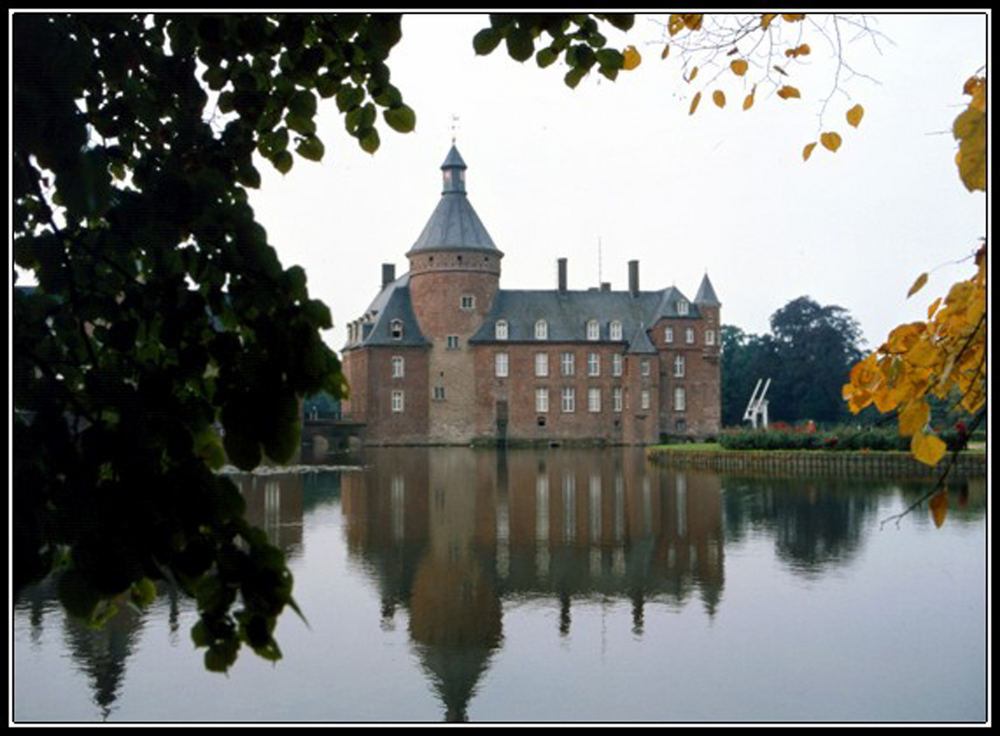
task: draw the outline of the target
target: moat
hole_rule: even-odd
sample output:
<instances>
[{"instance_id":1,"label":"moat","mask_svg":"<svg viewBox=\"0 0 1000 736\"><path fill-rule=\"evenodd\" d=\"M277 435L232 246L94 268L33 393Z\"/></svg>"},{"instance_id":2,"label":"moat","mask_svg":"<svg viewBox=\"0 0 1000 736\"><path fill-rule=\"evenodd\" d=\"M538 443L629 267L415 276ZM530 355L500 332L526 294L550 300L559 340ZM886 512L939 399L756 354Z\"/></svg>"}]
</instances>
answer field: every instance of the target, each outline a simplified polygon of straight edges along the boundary
<instances>
[{"instance_id":1,"label":"moat","mask_svg":"<svg viewBox=\"0 0 1000 736\"><path fill-rule=\"evenodd\" d=\"M228 676L207 673L188 633L196 618L193 603L164 589L149 611L125 610L98 633L66 618L56 602L54 585L37 585L16 602L13 619L13 719L18 722L405 722L437 721L574 722L981 722L986 718L987 554L985 479L953 482L947 522L937 529L924 508L884 524L922 494L932 480L752 477L656 467L635 448L518 450L451 448L386 448L295 470L233 476L247 499L249 516L287 553L305 623L289 610L275 633L285 656L274 666L245 649Z\"/></svg>"}]
</instances>

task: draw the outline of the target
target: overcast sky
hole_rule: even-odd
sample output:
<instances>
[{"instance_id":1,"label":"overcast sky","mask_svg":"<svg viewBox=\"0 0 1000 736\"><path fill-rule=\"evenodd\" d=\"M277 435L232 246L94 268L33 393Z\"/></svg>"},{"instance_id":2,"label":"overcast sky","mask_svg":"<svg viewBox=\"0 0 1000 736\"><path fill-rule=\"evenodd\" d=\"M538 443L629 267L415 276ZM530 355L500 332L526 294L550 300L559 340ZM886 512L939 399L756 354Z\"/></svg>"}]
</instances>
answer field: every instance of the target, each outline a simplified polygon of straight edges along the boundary
<instances>
[{"instance_id":1,"label":"overcast sky","mask_svg":"<svg viewBox=\"0 0 1000 736\"><path fill-rule=\"evenodd\" d=\"M986 197L968 192L958 179L951 123L969 101L961 92L964 81L987 61L985 15L877 15L875 27L892 41L858 40L846 49L850 66L879 83L841 73L842 86L851 96L834 95L820 124L818 114L833 85L835 62L829 43L805 29L812 53L789 80L803 91L801 100L783 100L759 90L752 110L742 111L743 82L728 72L707 88L696 114L688 115L691 97L711 75L706 70L690 85L682 81L679 58L661 59L660 29L642 15L626 38L642 52L642 65L612 82L593 72L573 91L563 84L563 62L544 69L510 60L502 46L487 58L474 55L471 38L489 22L485 16L406 15L402 39L389 58L393 81L417 115L416 131L402 136L381 124L381 149L366 155L346 133L333 99L321 101L318 124L327 152L321 164L299 159L284 178L262 161L263 186L250 199L285 267L298 263L306 269L310 293L330 306L335 325L325 338L337 351L345 344L345 324L360 315L378 291L382 263L396 263L397 276L408 270L405 257L440 198L440 168L451 143L451 116L458 115L457 144L466 164L469 200L503 253L501 289L548 289L556 285L556 258L567 257L570 289L584 289L609 280L615 290L626 288L628 260L639 259L641 289L675 286L691 299L707 271L722 303L722 322L759 334L769 331L770 314L801 295L845 308L860 322L870 349L878 346L897 323L926 318L926 306L956 280L972 275L970 258L986 228ZM835 155L818 145L807 163L800 152L824 130L839 131L844 143ZM857 102L866 110L859 129L848 127L843 114ZM922 270L932 272L927 287L908 301L906 292ZM720 110L707 98L715 87L727 92L728 105Z\"/></svg>"}]
</instances>

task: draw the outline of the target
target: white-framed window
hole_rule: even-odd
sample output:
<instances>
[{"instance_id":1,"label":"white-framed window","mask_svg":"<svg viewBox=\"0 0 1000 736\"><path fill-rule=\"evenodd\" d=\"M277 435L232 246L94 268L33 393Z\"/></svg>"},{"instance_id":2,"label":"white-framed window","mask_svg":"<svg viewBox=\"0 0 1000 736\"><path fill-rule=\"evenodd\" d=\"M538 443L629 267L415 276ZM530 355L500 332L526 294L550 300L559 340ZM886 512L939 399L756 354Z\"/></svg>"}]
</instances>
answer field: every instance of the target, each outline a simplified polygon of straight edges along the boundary
<instances>
[{"instance_id":1,"label":"white-framed window","mask_svg":"<svg viewBox=\"0 0 1000 736\"><path fill-rule=\"evenodd\" d=\"M590 387L588 390L588 411L592 413L596 413L601 411L601 393L599 388L595 387Z\"/></svg>"},{"instance_id":2,"label":"white-framed window","mask_svg":"<svg viewBox=\"0 0 1000 736\"><path fill-rule=\"evenodd\" d=\"M622 355L617 353L612 355L612 376L622 376L622 368L623 364Z\"/></svg>"},{"instance_id":3,"label":"white-framed window","mask_svg":"<svg viewBox=\"0 0 1000 736\"><path fill-rule=\"evenodd\" d=\"M641 376L650 376L650 362L648 358L643 358L640 363L641 367Z\"/></svg>"},{"instance_id":4,"label":"white-framed window","mask_svg":"<svg viewBox=\"0 0 1000 736\"><path fill-rule=\"evenodd\" d=\"M711 329L705 330L705 346L715 346L715 331Z\"/></svg>"},{"instance_id":5,"label":"white-framed window","mask_svg":"<svg viewBox=\"0 0 1000 736\"><path fill-rule=\"evenodd\" d=\"M673 373L674 377L684 377L685 373L685 359L683 355L676 355L673 362L674 368Z\"/></svg>"},{"instance_id":6,"label":"white-framed window","mask_svg":"<svg viewBox=\"0 0 1000 736\"><path fill-rule=\"evenodd\" d=\"M541 387L535 389L535 409L537 413L547 413L549 408L549 393L548 388Z\"/></svg>"},{"instance_id":7,"label":"white-framed window","mask_svg":"<svg viewBox=\"0 0 1000 736\"><path fill-rule=\"evenodd\" d=\"M572 387L563 387L561 393L561 407L563 413L573 413L575 410L575 389Z\"/></svg>"},{"instance_id":8,"label":"white-framed window","mask_svg":"<svg viewBox=\"0 0 1000 736\"><path fill-rule=\"evenodd\" d=\"M688 302L683 299L678 300L676 307L677 307L677 314L683 316L688 314Z\"/></svg>"},{"instance_id":9,"label":"white-framed window","mask_svg":"<svg viewBox=\"0 0 1000 736\"><path fill-rule=\"evenodd\" d=\"M596 319L592 319L587 322L586 329L586 335L588 340L595 341L600 339L599 323Z\"/></svg>"},{"instance_id":10,"label":"white-framed window","mask_svg":"<svg viewBox=\"0 0 1000 736\"><path fill-rule=\"evenodd\" d=\"M495 373L496 377L507 377L509 374L509 355L505 352L499 352L495 354Z\"/></svg>"},{"instance_id":11,"label":"white-framed window","mask_svg":"<svg viewBox=\"0 0 1000 736\"><path fill-rule=\"evenodd\" d=\"M674 407L675 411L686 411L686 393L684 387L679 386L674 388Z\"/></svg>"},{"instance_id":12,"label":"white-framed window","mask_svg":"<svg viewBox=\"0 0 1000 736\"><path fill-rule=\"evenodd\" d=\"M459 337L456 335L447 335L447 350L455 350L459 349Z\"/></svg>"},{"instance_id":13,"label":"white-framed window","mask_svg":"<svg viewBox=\"0 0 1000 736\"><path fill-rule=\"evenodd\" d=\"M673 343L674 339L674 331L672 327L669 326L664 328L664 338L666 343Z\"/></svg>"},{"instance_id":14,"label":"white-framed window","mask_svg":"<svg viewBox=\"0 0 1000 736\"><path fill-rule=\"evenodd\" d=\"M548 376L548 353L535 353L535 376L542 377Z\"/></svg>"},{"instance_id":15,"label":"white-framed window","mask_svg":"<svg viewBox=\"0 0 1000 736\"><path fill-rule=\"evenodd\" d=\"M693 327L688 327L685 331L685 337L686 343L690 344L694 344L695 340L695 331Z\"/></svg>"},{"instance_id":16,"label":"white-framed window","mask_svg":"<svg viewBox=\"0 0 1000 736\"><path fill-rule=\"evenodd\" d=\"M469 310L474 309L475 303L475 296L466 294L460 297L460 308L464 310Z\"/></svg>"},{"instance_id":17,"label":"white-framed window","mask_svg":"<svg viewBox=\"0 0 1000 736\"><path fill-rule=\"evenodd\" d=\"M619 320L615 320L610 323L610 328L609 335L611 340L622 340L622 324Z\"/></svg>"},{"instance_id":18,"label":"white-framed window","mask_svg":"<svg viewBox=\"0 0 1000 736\"><path fill-rule=\"evenodd\" d=\"M404 410L404 392L401 390L394 390L391 394L391 411L394 413L402 413Z\"/></svg>"},{"instance_id":19,"label":"white-framed window","mask_svg":"<svg viewBox=\"0 0 1000 736\"><path fill-rule=\"evenodd\" d=\"M392 369L392 378L400 378L404 377L405 371L405 359L401 356L393 356L391 361Z\"/></svg>"},{"instance_id":20,"label":"white-framed window","mask_svg":"<svg viewBox=\"0 0 1000 736\"><path fill-rule=\"evenodd\" d=\"M432 395L434 400L441 401L445 400L446 396L445 387L441 385L435 385L432 391Z\"/></svg>"},{"instance_id":21,"label":"white-framed window","mask_svg":"<svg viewBox=\"0 0 1000 736\"><path fill-rule=\"evenodd\" d=\"M600 357L598 353L588 353L588 376L600 376Z\"/></svg>"},{"instance_id":22,"label":"white-framed window","mask_svg":"<svg viewBox=\"0 0 1000 736\"><path fill-rule=\"evenodd\" d=\"M393 339L401 339L403 336L403 324L402 320L395 319L390 322L390 334Z\"/></svg>"},{"instance_id":23,"label":"white-framed window","mask_svg":"<svg viewBox=\"0 0 1000 736\"><path fill-rule=\"evenodd\" d=\"M500 340L508 340L508 324L506 320L498 320L495 324L495 339Z\"/></svg>"},{"instance_id":24,"label":"white-framed window","mask_svg":"<svg viewBox=\"0 0 1000 736\"><path fill-rule=\"evenodd\" d=\"M542 340L547 339L548 335L547 322L543 319L536 321L534 328L534 333L535 339L539 339Z\"/></svg>"},{"instance_id":25,"label":"white-framed window","mask_svg":"<svg viewBox=\"0 0 1000 736\"><path fill-rule=\"evenodd\" d=\"M622 387L616 386L612 388L613 411L617 413L621 413L623 409L623 392Z\"/></svg>"},{"instance_id":26,"label":"white-framed window","mask_svg":"<svg viewBox=\"0 0 1000 736\"><path fill-rule=\"evenodd\" d=\"M574 358L574 354L571 352L562 352L560 358L560 369L561 375L568 376L573 376L575 371Z\"/></svg>"},{"instance_id":27,"label":"white-framed window","mask_svg":"<svg viewBox=\"0 0 1000 736\"><path fill-rule=\"evenodd\" d=\"M650 391L647 389L643 389L640 393L640 401L641 409L646 410L650 409Z\"/></svg>"}]
</instances>

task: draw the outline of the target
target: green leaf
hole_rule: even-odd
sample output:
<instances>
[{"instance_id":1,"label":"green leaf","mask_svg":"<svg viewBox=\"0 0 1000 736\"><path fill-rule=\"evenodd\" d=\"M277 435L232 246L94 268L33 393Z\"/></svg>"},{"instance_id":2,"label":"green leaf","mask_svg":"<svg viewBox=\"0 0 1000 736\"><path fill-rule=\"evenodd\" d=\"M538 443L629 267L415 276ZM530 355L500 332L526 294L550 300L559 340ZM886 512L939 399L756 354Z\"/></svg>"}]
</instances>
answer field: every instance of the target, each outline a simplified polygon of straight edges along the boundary
<instances>
[{"instance_id":1,"label":"green leaf","mask_svg":"<svg viewBox=\"0 0 1000 736\"><path fill-rule=\"evenodd\" d=\"M536 63L540 68L544 68L555 62L558 58L557 54L550 46L539 50L536 55Z\"/></svg>"},{"instance_id":2,"label":"green leaf","mask_svg":"<svg viewBox=\"0 0 1000 736\"><path fill-rule=\"evenodd\" d=\"M473 39L473 44L474 50L477 55L487 55L495 49L502 39L501 33L493 28L485 28L476 33Z\"/></svg>"},{"instance_id":3,"label":"green leaf","mask_svg":"<svg viewBox=\"0 0 1000 736\"><path fill-rule=\"evenodd\" d=\"M315 137L301 139L296 149L298 154L307 159L318 162L322 160L325 150L324 146L320 139Z\"/></svg>"},{"instance_id":4,"label":"green leaf","mask_svg":"<svg viewBox=\"0 0 1000 736\"><path fill-rule=\"evenodd\" d=\"M414 111L406 105L399 106L385 110L383 114L387 124L396 131L402 133L412 132L415 128L416 119Z\"/></svg>"},{"instance_id":5,"label":"green leaf","mask_svg":"<svg viewBox=\"0 0 1000 736\"><path fill-rule=\"evenodd\" d=\"M518 27L509 33L506 38L507 49L510 56L517 61L523 62L532 56L534 49L534 43L529 31L522 27Z\"/></svg>"},{"instance_id":6,"label":"green leaf","mask_svg":"<svg viewBox=\"0 0 1000 736\"><path fill-rule=\"evenodd\" d=\"M293 166L293 156L287 151L283 150L274 155L271 160L275 168L282 174L287 174Z\"/></svg>"},{"instance_id":7,"label":"green leaf","mask_svg":"<svg viewBox=\"0 0 1000 736\"><path fill-rule=\"evenodd\" d=\"M363 133L359 140L360 145L363 150L371 154L373 154L379 147L380 143L379 136L376 129L372 128Z\"/></svg>"}]
</instances>

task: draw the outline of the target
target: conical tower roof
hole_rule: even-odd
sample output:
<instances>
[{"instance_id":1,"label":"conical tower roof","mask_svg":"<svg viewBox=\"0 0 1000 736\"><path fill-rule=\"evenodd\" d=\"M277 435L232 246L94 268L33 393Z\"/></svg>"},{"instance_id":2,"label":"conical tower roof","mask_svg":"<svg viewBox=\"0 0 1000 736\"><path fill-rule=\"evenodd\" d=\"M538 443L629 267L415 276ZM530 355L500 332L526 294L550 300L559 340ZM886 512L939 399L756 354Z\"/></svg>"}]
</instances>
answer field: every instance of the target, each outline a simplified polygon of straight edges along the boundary
<instances>
[{"instance_id":1,"label":"conical tower roof","mask_svg":"<svg viewBox=\"0 0 1000 736\"><path fill-rule=\"evenodd\" d=\"M443 188L441 198L423 230L407 254L409 256L423 252L447 250L471 250L487 252L499 256L503 255L496 246L468 199L465 187L465 171L468 167L453 144L441 168L443 173Z\"/></svg>"},{"instance_id":2,"label":"conical tower roof","mask_svg":"<svg viewBox=\"0 0 1000 736\"><path fill-rule=\"evenodd\" d=\"M704 276L695 298L694 303L700 305L714 307L719 307L721 304L717 297L713 287L706 272Z\"/></svg>"}]
</instances>

